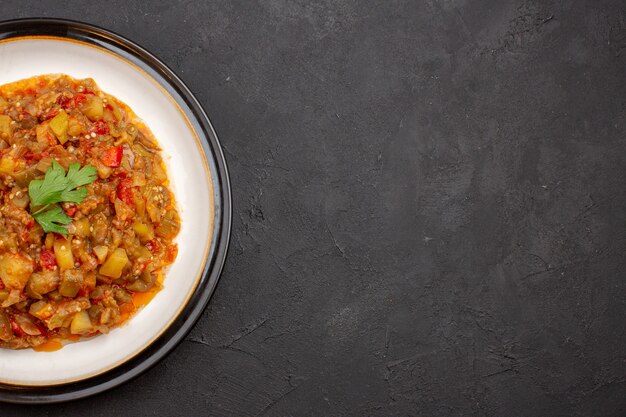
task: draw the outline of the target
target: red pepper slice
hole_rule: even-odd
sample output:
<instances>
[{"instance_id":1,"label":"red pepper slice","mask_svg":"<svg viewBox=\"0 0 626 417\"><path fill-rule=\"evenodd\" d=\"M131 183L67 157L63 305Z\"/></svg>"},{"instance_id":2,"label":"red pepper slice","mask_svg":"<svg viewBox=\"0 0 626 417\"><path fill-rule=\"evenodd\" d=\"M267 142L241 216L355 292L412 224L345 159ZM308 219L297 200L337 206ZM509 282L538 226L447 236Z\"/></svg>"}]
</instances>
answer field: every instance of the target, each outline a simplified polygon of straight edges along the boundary
<instances>
[{"instance_id":1,"label":"red pepper slice","mask_svg":"<svg viewBox=\"0 0 626 417\"><path fill-rule=\"evenodd\" d=\"M125 178L118 183L117 190L117 195L120 200L129 205L133 204L132 182L132 178Z\"/></svg>"},{"instance_id":2,"label":"red pepper slice","mask_svg":"<svg viewBox=\"0 0 626 417\"><path fill-rule=\"evenodd\" d=\"M101 160L103 164L109 167L116 168L120 166L123 154L122 146L118 146L110 148L103 153Z\"/></svg>"},{"instance_id":3,"label":"red pepper slice","mask_svg":"<svg viewBox=\"0 0 626 417\"><path fill-rule=\"evenodd\" d=\"M41 267L50 270L54 270L55 266L57 265L55 256L52 250L48 249L45 249L41 251L40 257L40 261Z\"/></svg>"}]
</instances>

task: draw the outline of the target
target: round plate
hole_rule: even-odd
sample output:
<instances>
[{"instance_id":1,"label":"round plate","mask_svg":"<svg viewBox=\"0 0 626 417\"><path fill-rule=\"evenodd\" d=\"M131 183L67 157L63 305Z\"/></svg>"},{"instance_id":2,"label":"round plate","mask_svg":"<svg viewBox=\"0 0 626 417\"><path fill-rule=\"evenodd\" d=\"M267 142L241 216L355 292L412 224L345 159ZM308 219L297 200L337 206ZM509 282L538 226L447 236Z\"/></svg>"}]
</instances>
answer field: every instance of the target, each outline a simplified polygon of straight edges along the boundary
<instances>
[{"instance_id":1,"label":"round plate","mask_svg":"<svg viewBox=\"0 0 626 417\"><path fill-rule=\"evenodd\" d=\"M167 273L163 288L150 303L124 325L104 335L68 345L56 352L36 352L30 349L17 351L5 350L0 351L0 401L23 403L49 403L76 399L102 392L139 375L165 356L184 338L204 310L215 288L225 260L231 226L231 197L226 164L216 135L204 111L189 90L173 72L147 51L118 35L84 23L50 19L28 19L0 22L0 84L43 74L63 73L78 78L93 78L102 90L125 102L150 128L160 144L181 216L181 230L177 240L179 251L178 257Z\"/></svg>"}]
</instances>

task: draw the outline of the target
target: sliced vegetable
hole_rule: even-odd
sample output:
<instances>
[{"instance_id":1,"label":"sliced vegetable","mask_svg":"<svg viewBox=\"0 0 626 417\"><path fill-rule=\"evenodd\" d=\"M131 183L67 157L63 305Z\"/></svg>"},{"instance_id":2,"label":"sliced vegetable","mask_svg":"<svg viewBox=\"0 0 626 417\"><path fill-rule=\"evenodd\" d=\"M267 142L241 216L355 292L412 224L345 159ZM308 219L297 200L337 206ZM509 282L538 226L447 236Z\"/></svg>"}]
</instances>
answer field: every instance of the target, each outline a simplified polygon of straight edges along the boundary
<instances>
[{"instance_id":1,"label":"sliced vegetable","mask_svg":"<svg viewBox=\"0 0 626 417\"><path fill-rule=\"evenodd\" d=\"M133 204L132 180L133 179L127 178L120 181L117 188L117 196L120 200L129 205Z\"/></svg>"},{"instance_id":2,"label":"sliced vegetable","mask_svg":"<svg viewBox=\"0 0 626 417\"><path fill-rule=\"evenodd\" d=\"M61 280L59 288L59 291L62 296L72 298L76 296L83 285L84 277L83 279L83 274L80 270L74 269L66 269L61 275Z\"/></svg>"},{"instance_id":3,"label":"sliced vegetable","mask_svg":"<svg viewBox=\"0 0 626 417\"><path fill-rule=\"evenodd\" d=\"M4 309L0 308L0 340L7 341L13 339L13 333L10 320Z\"/></svg>"},{"instance_id":4,"label":"sliced vegetable","mask_svg":"<svg viewBox=\"0 0 626 417\"><path fill-rule=\"evenodd\" d=\"M10 117L5 115L0 115L0 138L5 139L9 139L12 135L11 121L12 121Z\"/></svg>"},{"instance_id":5,"label":"sliced vegetable","mask_svg":"<svg viewBox=\"0 0 626 417\"><path fill-rule=\"evenodd\" d=\"M96 256L100 264L104 263L106 259L108 253L108 249L107 246L102 245L98 245L93 248L94 253Z\"/></svg>"},{"instance_id":6,"label":"sliced vegetable","mask_svg":"<svg viewBox=\"0 0 626 417\"><path fill-rule=\"evenodd\" d=\"M150 240L154 239L154 229L152 224L146 223L136 222L133 227L133 229L139 238L142 243L145 243Z\"/></svg>"},{"instance_id":7,"label":"sliced vegetable","mask_svg":"<svg viewBox=\"0 0 626 417\"><path fill-rule=\"evenodd\" d=\"M34 316L41 320L45 320L51 317L54 312L53 305L45 301L38 301L34 303L30 306L29 313Z\"/></svg>"},{"instance_id":8,"label":"sliced vegetable","mask_svg":"<svg viewBox=\"0 0 626 417\"><path fill-rule=\"evenodd\" d=\"M49 124L51 129L61 144L64 144L68 139L67 132L69 124L69 119L67 114L65 111L61 111L52 119L51 119Z\"/></svg>"},{"instance_id":9,"label":"sliced vegetable","mask_svg":"<svg viewBox=\"0 0 626 417\"><path fill-rule=\"evenodd\" d=\"M71 246L67 239L61 237L57 237L54 242L54 252L58 266L62 270L70 269L74 268L74 258L72 253Z\"/></svg>"},{"instance_id":10,"label":"sliced vegetable","mask_svg":"<svg viewBox=\"0 0 626 417\"><path fill-rule=\"evenodd\" d=\"M35 296L33 297L40 299L44 295L49 293L57 289L59 282L59 275L58 271L43 271L39 272L35 272L31 275L29 280L27 284L27 291Z\"/></svg>"},{"instance_id":11,"label":"sliced vegetable","mask_svg":"<svg viewBox=\"0 0 626 417\"><path fill-rule=\"evenodd\" d=\"M40 256L40 264L43 269L51 270L55 269L57 265L56 258L54 254L54 252L49 249L45 249L41 251Z\"/></svg>"},{"instance_id":12,"label":"sliced vegetable","mask_svg":"<svg viewBox=\"0 0 626 417\"><path fill-rule=\"evenodd\" d=\"M100 120L103 116L104 110L103 103L101 98L93 95L89 95L86 99L82 106L82 111L91 121L95 121Z\"/></svg>"},{"instance_id":13,"label":"sliced vegetable","mask_svg":"<svg viewBox=\"0 0 626 417\"><path fill-rule=\"evenodd\" d=\"M103 154L101 160L104 165L108 167L115 168L119 167L121 163L123 154L123 150L122 146L117 146L107 149Z\"/></svg>"},{"instance_id":14,"label":"sliced vegetable","mask_svg":"<svg viewBox=\"0 0 626 417\"><path fill-rule=\"evenodd\" d=\"M76 335L80 335L88 333L92 331L92 325L91 320L87 311L82 311L75 314L72 320L70 329L71 333Z\"/></svg>"},{"instance_id":15,"label":"sliced vegetable","mask_svg":"<svg viewBox=\"0 0 626 417\"><path fill-rule=\"evenodd\" d=\"M4 174L13 175L18 165L15 159L15 158L10 155L4 155L0 160L0 173Z\"/></svg>"},{"instance_id":16,"label":"sliced vegetable","mask_svg":"<svg viewBox=\"0 0 626 417\"><path fill-rule=\"evenodd\" d=\"M0 255L0 278L6 288L20 291L23 290L34 269L33 264L33 260L23 254L15 253L8 253Z\"/></svg>"},{"instance_id":17,"label":"sliced vegetable","mask_svg":"<svg viewBox=\"0 0 626 417\"><path fill-rule=\"evenodd\" d=\"M99 271L102 275L113 278L119 278L121 275L123 270L127 265L129 261L125 250L121 248L117 248L109 257L106 261L101 267Z\"/></svg>"}]
</instances>

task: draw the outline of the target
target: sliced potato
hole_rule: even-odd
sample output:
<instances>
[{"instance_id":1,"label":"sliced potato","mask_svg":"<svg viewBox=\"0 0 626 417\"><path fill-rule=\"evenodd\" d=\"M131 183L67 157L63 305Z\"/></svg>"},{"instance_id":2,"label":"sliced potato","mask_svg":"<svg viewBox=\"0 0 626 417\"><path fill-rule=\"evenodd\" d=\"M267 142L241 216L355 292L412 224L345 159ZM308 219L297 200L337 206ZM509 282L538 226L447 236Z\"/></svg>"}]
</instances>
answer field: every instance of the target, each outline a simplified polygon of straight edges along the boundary
<instances>
[{"instance_id":1,"label":"sliced potato","mask_svg":"<svg viewBox=\"0 0 626 417\"><path fill-rule=\"evenodd\" d=\"M12 134L12 130L11 123L12 119L9 116L5 115L0 115L0 138L2 139L6 139L10 138Z\"/></svg>"},{"instance_id":2,"label":"sliced potato","mask_svg":"<svg viewBox=\"0 0 626 417\"><path fill-rule=\"evenodd\" d=\"M15 172L15 170L18 166L17 161L10 155L4 155L0 160L0 173L11 175Z\"/></svg>"},{"instance_id":3,"label":"sliced potato","mask_svg":"<svg viewBox=\"0 0 626 417\"><path fill-rule=\"evenodd\" d=\"M44 301L37 301L30 306L29 313L34 316L41 320L45 320L51 317L54 312L54 308L51 304Z\"/></svg>"},{"instance_id":4,"label":"sliced potato","mask_svg":"<svg viewBox=\"0 0 626 417\"><path fill-rule=\"evenodd\" d=\"M83 132L83 125L76 117L70 116L68 122L68 128L67 132L69 135L73 137L81 135Z\"/></svg>"},{"instance_id":5,"label":"sliced potato","mask_svg":"<svg viewBox=\"0 0 626 417\"><path fill-rule=\"evenodd\" d=\"M127 254L125 250L121 248L117 248L109 257L99 270L100 274L108 277L117 279L121 277L123 269L125 268L129 261Z\"/></svg>"},{"instance_id":6,"label":"sliced potato","mask_svg":"<svg viewBox=\"0 0 626 417\"><path fill-rule=\"evenodd\" d=\"M61 281L59 287L59 291L62 296L72 298L76 296L82 287L84 279L83 274L80 270L76 269L66 269L61 275Z\"/></svg>"},{"instance_id":7,"label":"sliced potato","mask_svg":"<svg viewBox=\"0 0 626 417\"><path fill-rule=\"evenodd\" d=\"M69 124L69 117L65 111L60 111L54 118L50 120L50 127L57 138L62 145L68 140L67 132Z\"/></svg>"},{"instance_id":8,"label":"sliced potato","mask_svg":"<svg viewBox=\"0 0 626 417\"><path fill-rule=\"evenodd\" d=\"M37 142L41 144L46 146L50 144L49 139L50 135L49 124L47 123L42 123L36 126L36 136Z\"/></svg>"},{"instance_id":9,"label":"sliced potato","mask_svg":"<svg viewBox=\"0 0 626 417\"><path fill-rule=\"evenodd\" d=\"M13 338L13 333L10 322L9 318L4 309L0 308L0 340L7 341Z\"/></svg>"},{"instance_id":10,"label":"sliced potato","mask_svg":"<svg viewBox=\"0 0 626 417\"><path fill-rule=\"evenodd\" d=\"M36 272L31 275L26 288L28 293L35 298L40 299L42 295L44 295L57 289L60 280L58 270L45 270Z\"/></svg>"},{"instance_id":11,"label":"sliced potato","mask_svg":"<svg viewBox=\"0 0 626 417\"><path fill-rule=\"evenodd\" d=\"M83 105L82 108L83 113L92 121L96 121L102 119L104 112L104 108L102 99L100 97L91 95L88 98Z\"/></svg>"},{"instance_id":12,"label":"sliced potato","mask_svg":"<svg viewBox=\"0 0 626 417\"><path fill-rule=\"evenodd\" d=\"M57 264L61 270L70 269L74 268L74 258L72 253L71 246L67 240L67 239L61 237L57 237L54 242L54 251L57 263Z\"/></svg>"},{"instance_id":13,"label":"sliced potato","mask_svg":"<svg viewBox=\"0 0 626 417\"><path fill-rule=\"evenodd\" d=\"M101 264L105 262L108 253L108 249L107 246L102 245L98 245L93 248L93 250L97 258L99 263Z\"/></svg>"},{"instance_id":14,"label":"sliced potato","mask_svg":"<svg viewBox=\"0 0 626 417\"><path fill-rule=\"evenodd\" d=\"M142 243L144 243L153 239L154 239L154 229L152 224L148 224L144 223L136 222L133 227L133 229L139 238Z\"/></svg>"},{"instance_id":15,"label":"sliced potato","mask_svg":"<svg viewBox=\"0 0 626 417\"><path fill-rule=\"evenodd\" d=\"M33 271L33 260L25 255L16 253L8 253L0 255L0 278L7 288L20 291L24 289Z\"/></svg>"},{"instance_id":16,"label":"sliced potato","mask_svg":"<svg viewBox=\"0 0 626 417\"><path fill-rule=\"evenodd\" d=\"M84 217L81 218L76 220L74 220L75 230L74 234L77 236L82 237L86 237L90 235L90 229L91 225L88 218Z\"/></svg>"},{"instance_id":17,"label":"sliced potato","mask_svg":"<svg viewBox=\"0 0 626 417\"><path fill-rule=\"evenodd\" d=\"M88 333L92 331L92 325L91 320L87 311L81 311L76 313L73 318L70 327L71 334L80 335Z\"/></svg>"}]
</instances>

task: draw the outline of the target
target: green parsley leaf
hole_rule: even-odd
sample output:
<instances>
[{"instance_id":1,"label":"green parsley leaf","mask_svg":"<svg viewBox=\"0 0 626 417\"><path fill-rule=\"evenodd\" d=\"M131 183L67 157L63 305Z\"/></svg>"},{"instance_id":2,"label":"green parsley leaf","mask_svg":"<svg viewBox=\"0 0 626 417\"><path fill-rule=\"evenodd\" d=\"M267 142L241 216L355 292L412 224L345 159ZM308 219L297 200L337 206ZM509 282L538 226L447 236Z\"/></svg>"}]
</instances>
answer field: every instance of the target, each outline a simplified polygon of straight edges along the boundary
<instances>
[{"instance_id":1,"label":"green parsley leaf","mask_svg":"<svg viewBox=\"0 0 626 417\"><path fill-rule=\"evenodd\" d=\"M66 174L64 169L56 160L52 160L52 164L47 171L43 179L34 180L29 183L29 195L31 202L31 209L38 208L32 215L37 222L42 226L45 232L54 232L67 235L67 231L63 226L69 224L71 220L56 203L65 202L81 203L88 191L84 188L76 189L97 180L97 169L89 164L80 169L80 163L71 163Z\"/></svg>"},{"instance_id":2,"label":"green parsley leaf","mask_svg":"<svg viewBox=\"0 0 626 417\"><path fill-rule=\"evenodd\" d=\"M29 194L32 207L40 207L62 202L71 202L80 203L86 195L86 189L75 190L75 188L91 183L97 178L97 171L95 167L87 165L81 169L80 164L76 163L70 164L67 174L63 168L56 160L52 160L52 164L46 173L44 179L31 181L29 185Z\"/></svg>"},{"instance_id":3,"label":"green parsley leaf","mask_svg":"<svg viewBox=\"0 0 626 417\"><path fill-rule=\"evenodd\" d=\"M79 163L71 163L69 167L66 177L70 185L69 186L70 188L74 188L91 183L96 180L97 176L97 172L96 168L89 164L88 164L81 168Z\"/></svg>"},{"instance_id":4,"label":"green parsley leaf","mask_svg":"<svg viewBox=\"0 0 626 417\"><path fill-rule=\"evenodd\" d=\"M46 210L32 215L35 219L42 227L45 232L53 232L67 236L68 232L64 226L69 224L71 222L71 218L67 216L60 206L55 205Z\"/></svg>"},{"instance_id":5,"label":"green parsley leaf","mask_svg":"<svg viewBox=\"0 0 626 417\"><path fill-rule=\"evenodd\" d=\"M67 186L67 182L65 176L65 172L63 168L56 160L52 160L52 164L48 169L43 180L32 180L29 184L29 195L32 207L38 207L43 206L61 201L60 196Z\"/></svg>"}]
</instances>

